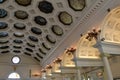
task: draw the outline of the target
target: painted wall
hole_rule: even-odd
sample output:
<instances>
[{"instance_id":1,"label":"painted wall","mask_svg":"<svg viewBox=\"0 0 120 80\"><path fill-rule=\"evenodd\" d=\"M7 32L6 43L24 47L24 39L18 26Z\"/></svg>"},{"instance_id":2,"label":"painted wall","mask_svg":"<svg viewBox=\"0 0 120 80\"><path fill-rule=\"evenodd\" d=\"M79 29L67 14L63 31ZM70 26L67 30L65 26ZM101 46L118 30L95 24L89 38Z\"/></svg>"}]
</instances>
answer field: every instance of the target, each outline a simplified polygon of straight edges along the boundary
<instances>
[{"instance_id":1,"label":"painted wall","mask_svg":"<svg viewBox=\"0 0 120 80\"><path fill-rule=\"evenodd\" d=\"M0 79L6 79L10 73L14 72L15 70L19 75L20 73L21 78L29 78L27 79L32 78L33 78L37 79L41 77L36 75L40 75L40 72L41 68L39 64L35 59L31 59L31 57L24 55L25 56L21 55L19 57L21 58L21 62L17 65L15 65L11 62L11 58L14 56L10 54L4 54L0 55ZM32 76L35 75L37 76ZM16 71L15 69L16 67Z\"/></svg>"}]
</instances>

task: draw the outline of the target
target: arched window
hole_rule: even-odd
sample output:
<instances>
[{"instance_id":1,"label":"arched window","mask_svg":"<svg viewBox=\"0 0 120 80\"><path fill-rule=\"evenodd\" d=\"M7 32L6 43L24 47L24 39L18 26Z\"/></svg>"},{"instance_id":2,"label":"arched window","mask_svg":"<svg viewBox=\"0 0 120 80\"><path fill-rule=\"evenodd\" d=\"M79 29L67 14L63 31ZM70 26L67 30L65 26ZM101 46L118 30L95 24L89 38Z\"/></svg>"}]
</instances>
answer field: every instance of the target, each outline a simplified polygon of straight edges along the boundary
<instances>
[{"instance_id":1,"label":"arched window","mask_svg":"<svg viewBox=\"0 0 120 80\"><path fill-rule=\"evenodd\" d=\"M10 73L8 77L10 79L20 79L20 75L18 73L14 72L12 73Z\"/></svg>"}]
</instances>

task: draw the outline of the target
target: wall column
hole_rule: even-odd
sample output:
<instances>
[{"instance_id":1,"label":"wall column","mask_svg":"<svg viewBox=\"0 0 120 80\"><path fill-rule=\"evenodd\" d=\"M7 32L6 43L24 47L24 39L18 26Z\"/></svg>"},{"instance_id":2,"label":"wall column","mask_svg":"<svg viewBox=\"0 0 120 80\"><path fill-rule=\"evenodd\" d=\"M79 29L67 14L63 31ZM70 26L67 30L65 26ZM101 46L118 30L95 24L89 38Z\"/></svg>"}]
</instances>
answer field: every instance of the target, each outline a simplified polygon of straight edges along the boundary
<instances>
[{"instance_id":1,"label":"wall column","mask_svg":"<svg viewBox=\"0 0 120 80\"><path fill-rule=\"evenodd\" d=\"M113 80L113 76L110 68L109 62L107 56L104 56L102 57L105 69L107 76L108 80Z\"/></svg>"},{"instance_id":2,"label":"wall column","mask_svg":"<svg viewBox=\"0 0 120 80\"><path fill-rule=\"evenodd\" d=\"M77 68L77 74L78 78L77 76L78 80L81 80L81 75L80 68Z\"/></svg>"}]
</instances>

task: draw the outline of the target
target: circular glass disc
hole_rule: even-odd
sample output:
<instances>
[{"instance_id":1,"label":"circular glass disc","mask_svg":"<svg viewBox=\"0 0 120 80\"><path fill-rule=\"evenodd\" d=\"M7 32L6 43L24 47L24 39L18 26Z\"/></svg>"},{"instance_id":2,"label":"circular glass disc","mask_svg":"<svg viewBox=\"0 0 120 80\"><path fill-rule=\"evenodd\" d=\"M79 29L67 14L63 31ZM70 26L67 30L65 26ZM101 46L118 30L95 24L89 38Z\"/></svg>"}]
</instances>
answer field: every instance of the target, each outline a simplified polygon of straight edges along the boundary
<instances>
[{"instance_id":1,"label":"circular glass disc","mask_svg":"<svg viewBox=\"0 0 120 80\"><path fill-rule=\"evenodd\" d=\"M14 64L18 64L20 62L20 58L18 56L14 56L12 59L12 61Z\"/></svg>"}]
</instances>

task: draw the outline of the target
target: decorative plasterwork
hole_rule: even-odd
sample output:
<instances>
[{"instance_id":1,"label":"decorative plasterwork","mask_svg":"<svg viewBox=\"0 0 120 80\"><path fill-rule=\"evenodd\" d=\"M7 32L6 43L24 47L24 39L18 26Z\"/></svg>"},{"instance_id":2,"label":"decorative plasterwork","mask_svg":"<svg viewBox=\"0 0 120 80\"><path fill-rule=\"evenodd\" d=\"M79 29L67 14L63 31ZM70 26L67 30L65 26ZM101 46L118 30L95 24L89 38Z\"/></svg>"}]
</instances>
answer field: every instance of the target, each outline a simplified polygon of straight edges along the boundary
<instances>
[{"instance_id":1,"label":"decorative plasterwork","mask_svg":"<svg viewBox=\"0 0 120 80\"><path fill-rule=\"evenodd\" d=\"M103 21L102 25L101 26L101 32L100 39L106 42L116 43L120 43L120 30L119 32L120 28L120 21L119 23L120 15L119 17L120 13L120 8L119 7L114 9L106 16L106 17Z\"/></svg>"},{"instance_id":2,"label":"decorative plasterwork","mask_svg":"<svg viewBox=\"0 0 120 80\"><path fill-rule=\"evenodd\" d=\"M78 11L82 11L84 9L86 2L85 4L85 0L68 0L69 5L73 10Z\"/></svg>"},{"instance_id":3,"label":"decorative plasterwork","mask_svg":"<svg viewBox=\"0 0 120 80\"><path fill-rule=\"evenodd\" d=\"M53 9L54 9L52 4L50 2L46 1L43 1L39 2L38 8L41 9L39 10L45 13L52 13Z\"/></svg>"},{"instance_id":4,"label":"decorative plasterwork","mask_svg":"<svg viewBox=\"0 0 120 80\"><path fill-rule=\"evenodd\" d=\"M47 55L46 58L43 59L42 64L44 68L45 66L46 65L50 63L57 57L61 54L61 51L65 52L64 51L66 47L64 46L68 46L74 41L72 40L76 41L77 38L77 41L80 36L80 34L87 32L87 30L93 27L94 26L90 26L96 23L97 25L98 23L97 18L98 18L100 22L101 18L102 20L104 16L106 16L101 13L107 11L105 10L103 5L106 5L108 1L102 0L96 1L97 0L93 1L96 3L92 4L92 6L88 8L88 7L83 8L85 9L83 13L82 18L77 18L81 21L78 22L80 23L75 26L77 27L74 27L74 30L70 31L70 33L68 37L63 39L65 39L65 41L62 41L62 44L59 44L59 46L57 46L56 50L49 54L53 54L51 55ZM97 16L100 15L101 15L101 17ZM106 14L108 12L104 13ZM62 47L59 47L60 45ZM110 6L109 4L108 7ZM63 47L62 49L60 48ZM57 51L57 55L56 53ZM49 57L49 61L48 59ZM90 10L87 10L88 9ZM79 35L76 35L77 34ZM70 41L71 40L73 41Z\"/></svg>"}]
</instances>

